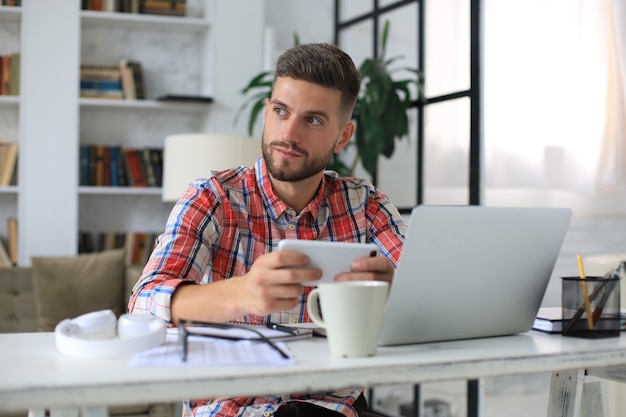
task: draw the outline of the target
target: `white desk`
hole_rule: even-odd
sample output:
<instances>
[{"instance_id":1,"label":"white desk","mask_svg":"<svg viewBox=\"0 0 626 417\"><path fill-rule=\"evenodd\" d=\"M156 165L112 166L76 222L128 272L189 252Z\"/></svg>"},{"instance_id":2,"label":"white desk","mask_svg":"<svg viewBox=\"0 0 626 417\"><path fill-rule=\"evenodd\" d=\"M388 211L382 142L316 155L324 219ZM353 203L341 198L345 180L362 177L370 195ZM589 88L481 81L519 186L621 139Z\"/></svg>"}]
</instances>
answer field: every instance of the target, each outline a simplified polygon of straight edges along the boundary
<instances>
[{"instance_id":1,"label":"white desk","mask_svg":"<svg viewBox=\"0 0 626 417\"><path fill-rule=\"evenodd\" d=\"M324 338L289 343L289 347L296 356L297 364L287 366L207 367L128 367L128 358L101 360L85 360L66 357L56 351L53 333L0 334L0 411L34 410L33 416L45 408L62 410L82 408L102 412L101 406L224 396L259 395L271 393L326 390L353 385L372 386L390 384L412 384L436 381L477 379L485 377L568 370L554 373L552 394L568 398L551 400L549 414L571 416L576 411L570 400L579 397L580 387L568 377L582 369L609 367L626 363L626 335L610 339L588 340L531 332L505 337L415 345L380 349L378 355L370 358L351 359L331 358ZM558 379L559 375L568 375L567 379Z\"/></svg>"}]
</instances>

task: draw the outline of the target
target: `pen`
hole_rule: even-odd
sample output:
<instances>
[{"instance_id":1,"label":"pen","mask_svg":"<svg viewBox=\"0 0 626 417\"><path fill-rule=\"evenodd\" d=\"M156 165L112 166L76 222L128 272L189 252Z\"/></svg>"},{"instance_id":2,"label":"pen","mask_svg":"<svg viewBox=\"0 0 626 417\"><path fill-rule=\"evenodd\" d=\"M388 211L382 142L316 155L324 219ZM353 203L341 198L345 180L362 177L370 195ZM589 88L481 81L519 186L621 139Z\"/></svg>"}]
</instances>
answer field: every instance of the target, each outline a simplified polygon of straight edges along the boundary
<instances>
[{"instance_id":1,"label":"pen","mask_svg":"<svg viewBox=\"0 0 626 417\"><path fill-rule=\"evenodd\" d=\"M586 280L585 282L586 276L584 270L582 259L582 256L578 253L577 258L582 288L585 309L588 326L588 330L593 330L594 326L591 309L590 306L589 295L587 287Z\"/></svg>"},{"instance_id":2,"label":"pen","mask_svg":"<svg viewBox=\"0 0 626 417\"><path fill-rule=\"evenodd\" d=\"M300 333L300 329L294 328L293 328L276 323L272 322L267 322L265 327L276 330L281 331L295 335L301 334Z\"/></svg>"}]
</instances>

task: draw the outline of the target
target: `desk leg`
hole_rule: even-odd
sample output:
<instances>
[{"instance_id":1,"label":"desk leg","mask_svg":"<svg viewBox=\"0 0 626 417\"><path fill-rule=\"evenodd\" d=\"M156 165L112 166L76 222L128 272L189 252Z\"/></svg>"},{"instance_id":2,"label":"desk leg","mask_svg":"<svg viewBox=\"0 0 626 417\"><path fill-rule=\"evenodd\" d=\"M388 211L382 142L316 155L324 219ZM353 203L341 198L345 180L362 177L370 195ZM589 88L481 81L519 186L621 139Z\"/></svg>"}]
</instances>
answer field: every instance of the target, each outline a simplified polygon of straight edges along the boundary
<instances>
[{"instance_id":1,"label":"desk leg","mask_svg":"<svg viewBox=\"0 0 626 417\"><path fill-rule=\"evenodd\" d=\"M584 374L584 370L576 370L558 371L552 373L550 388L547 417L580 417L580 411Z\"/></svg>"},{"instance_id":2,"label":"desk leg","mask_svg":"<svg viewBox=\"0 0 626 417\"><path fill-rule=\"evenodd\" d=\"M467 417L478 417L481 415L480 404L481 392L481 388L482 380L467 380Z\"/></svg>"},{"instance_id":3,"label":"desk leg","mask_svg":"<svg viewBox=\"0 0 626 417\"><path fill-rule=\"evenodd\" d=\"M602 392L601 381L595 378L586 376L584 368L579 370L573 370L553 372L551 380L547 417L595 417L604 415L604 408L602 398Z\"/></svg>"}]
</instances>

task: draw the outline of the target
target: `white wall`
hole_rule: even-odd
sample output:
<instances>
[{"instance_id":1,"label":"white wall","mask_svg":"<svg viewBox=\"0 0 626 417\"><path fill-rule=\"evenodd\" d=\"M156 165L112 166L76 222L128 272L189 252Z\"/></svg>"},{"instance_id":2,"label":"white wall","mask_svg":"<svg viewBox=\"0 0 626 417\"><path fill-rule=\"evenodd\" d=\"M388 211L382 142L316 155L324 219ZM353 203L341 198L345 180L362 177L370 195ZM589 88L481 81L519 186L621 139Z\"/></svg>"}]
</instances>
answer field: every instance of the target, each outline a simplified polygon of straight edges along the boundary
<instances>
[{"instance_id":1,"label":"white wall","mask_svg":"<svg viewBox=\"0 0 626 417\"><path fill-rule=\"evenodd\" d=\"M265 20L266 26L274 29L276 52L280 53L293 45L293 37L294 31L298 34L302 43L313 42L332 42L334 27L334 0L292 0L288 1L280 0L266 0L267 15Z\"/></svg>"}]
</instances>

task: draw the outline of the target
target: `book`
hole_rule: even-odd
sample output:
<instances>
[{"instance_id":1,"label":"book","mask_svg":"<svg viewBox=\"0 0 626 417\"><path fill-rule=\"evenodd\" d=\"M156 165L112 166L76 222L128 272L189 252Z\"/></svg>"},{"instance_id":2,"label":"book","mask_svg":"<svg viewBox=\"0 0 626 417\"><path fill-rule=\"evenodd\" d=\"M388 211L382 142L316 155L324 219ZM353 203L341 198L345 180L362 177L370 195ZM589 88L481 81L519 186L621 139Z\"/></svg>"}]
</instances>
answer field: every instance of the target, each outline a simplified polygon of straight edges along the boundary
<instances>
[{"instance_id":1,"label":"book","mask_svg":"<svg viewBox=\"0 0 626 417\"><path fill-rule=\"evenodd\" d=\"M10 70L9 91L9 95L18 96L20 93L20 63L21 59L20 53L15 53L11 55Z\"/></svg>"},{"instance_id":2,"label":"book","mask_svg":"<svg viewBox=\"0 0 626 417\"><path fill-rule=\"evenodd\" d=\"M135 93L136 99L146 99L144 79L142 67L140 62L136 61L128 61L127 64L132 70L133 79L133 83L135 88Z\"/></svg>"},{"instance_id":3,"label":"book","mask_svg":"<svg viewBox=\"0 0 626 417\"><path fill-rule=\"evenodd\" d=\"M10 93L11 64L12 56L10 55L4 55L0 57L1 70L0 73L0 95L9 95Z\"/></svg>"},{"instance_id":4,"label":"book","mask_svg":"<svg viewBox=\"0 0 626 417\"><path fill-rule=\"evenodd\" d=\"M144 170L144 174L146 178L147 184L148 186L155 187L157 186L157 181L155 175L151 154L151 149L147 147L141 150L141 155L143 163Z\"/></svg>"},{"instance_id":5,"label":"book","mask_svg":"<svg viewBox=\"0 0 626 417\"><path fill-rule=\"evenodd\" d=\"M127 178L131 186L138 187L145 187L148 185L144 171L141 153L141 151L137 149L131 148L124 149L127 169Z\"/></svg>"},{"instance_id":6,"label":"book","mask_svg":"<svg viewBox=\"0 0 626 417\"><path fill-rule=\"evenodd\" d=\"M177 16L185 16L187 7L185 0L142 0L140 7L140 13L151 14L155 14Z\"/></svg>"},{"instance_id":7,"label":"book","mask_svg":"<svg viewBox=\"0 0 626 417\"><path fill-rule=\"evenodd\" d=\"M96 153L96 160L95 165L96 173L95 177L96 179L95 184L91 185L102 186L106 184L104 179L105 175L105 147L102 145L95 145Z\"/></svg>"},{"instance_id":8,"label":"book","mask_svg":"<svg viewBox=\"0 0 626 417\"><path fill-rule=\"evenodd\" d=\"M80 145L79 150L79 186L85 186L90 185L89 182L89 145Z\"/></svg>"},{"instance_id":9,"label":"book","mask_svg":"<svg viewBox=\"0 0 626 417\"><path fill-rule=\"evenodd\" d=\"M120 66L121 78L122 90L124 98L128 100L133 100L137 99L135 83L135 79L133 74L134 70L128 63L126 59L121 59L119 65Z\"/></svg>"},{"instance_id":10,"label":"book","mask_svg":"<svg viewBox=\"0 0 626 417\"><path fill-rule=\"evenodd\" d=\"M563 328L562 309L559 307L541 307L538 312L533 324L532 329L548 333L552 333L554 334L562 332ZM626 309L622 307L620 314L620 328L622 331L626 330Z\"/></svg>"},{"instance_id":11,"label":"book","mask_svg":"<svg viewBox=\"0 0 626 417\"><path fill-rule=\"evenodd\" d=\"M116 176L116 184L114 185L121 186L128 186L129 184L126 162L125 163L126 159L122 148L118 146L119 147L114 147L115 151L114 151L116 162L116 172L111 174Z\"/></svg>"},{"instance_id":12,"label":"book","mask_svg":"<svg viewBox=\"0 0 626 417\"><path fill-rule=\"evenodd\" d=\"M8 241L8 252L10 260L13 265L17 265L19 261L18 246L18 227L16 218L11 217L7 219Z\"/></svg>"},{"instance_id":13,"label":"book","mask_svg":"<svg viewBox=\"0 0 626 417\"><path fill-rule=\"evenodd\" d=\"M18 147L17 143L9 141L0 141L0 186L6 186L11 185L14 174L17 161Z\"/></svg>"},{"instance_id":14,"label":"book","mask_svg":"<svg viewBox=\"0 0 626 417\"><path fill-rule=\"evenodd\" d=\"M533 323L533 329L549 333L561 333L563 328L562 311L561 307L541 307L538 312L536 317Z\"/></svg>"},{"instance_id":15,"label":"book","mask_svg":"<svg viewBox=\"0 0 626 417\"><path fill-rule=\"evenodd\" d=\"M12 267L14 266L12 262L7 249L4 243L0 239L0 267Z\"/></svg>"},{"instance_id":16,"label":"book","mask_svg":"<svg viewBox=\"0 0 626 417\"><path fill-rule=\"evenodd\" d=\"M85 231L79 231L78 240L78 254L92 253L96 251L96 243L93 234L89 232Z\"/></svg>"},{"instance_id":17,"label":"book","mask_svg":"<svg viewBox=\"0 0 626 417\"><path fill-rule=\"evenodd\" d=\"M150 151L150 156L152 167L154 174L157 188L162 186L163 157L163 149L151 148Z\"/></svg>"}]
</instances>

